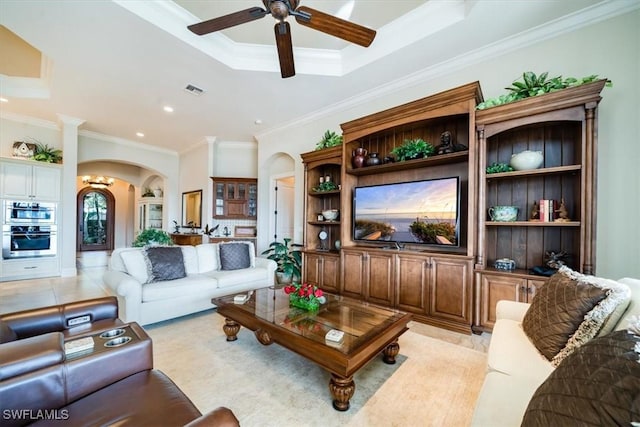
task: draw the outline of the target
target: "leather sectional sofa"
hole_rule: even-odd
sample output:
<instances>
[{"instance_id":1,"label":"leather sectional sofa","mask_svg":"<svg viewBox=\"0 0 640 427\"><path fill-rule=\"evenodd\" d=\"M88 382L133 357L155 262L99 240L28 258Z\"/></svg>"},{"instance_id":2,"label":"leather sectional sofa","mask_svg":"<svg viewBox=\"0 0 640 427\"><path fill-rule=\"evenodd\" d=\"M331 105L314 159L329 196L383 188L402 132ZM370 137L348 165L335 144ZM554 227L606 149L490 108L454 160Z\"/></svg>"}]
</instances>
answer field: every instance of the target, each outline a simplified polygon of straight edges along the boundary
<instances>
[{"instance_id":1,"label":"leather sectional sofa","mask_svg":"<svg viewBox=\"0 0 640 427\"><path fill-rule=\"evenodd\" d=\"M218 408L203 416L184 393L164 373L153 369L152 342L142 327L135 323L124 324L118 317L117 299L113 297L95 299L0 315L0 424L9 426L36 425L55 425L74 426L103 425L139 426L144 425L165 426L203 425L238 426L237 419L228 408ZM93 347L76 353L65 354L66 345L88 337L93 341Z\"/></svg>"}]
</instances>

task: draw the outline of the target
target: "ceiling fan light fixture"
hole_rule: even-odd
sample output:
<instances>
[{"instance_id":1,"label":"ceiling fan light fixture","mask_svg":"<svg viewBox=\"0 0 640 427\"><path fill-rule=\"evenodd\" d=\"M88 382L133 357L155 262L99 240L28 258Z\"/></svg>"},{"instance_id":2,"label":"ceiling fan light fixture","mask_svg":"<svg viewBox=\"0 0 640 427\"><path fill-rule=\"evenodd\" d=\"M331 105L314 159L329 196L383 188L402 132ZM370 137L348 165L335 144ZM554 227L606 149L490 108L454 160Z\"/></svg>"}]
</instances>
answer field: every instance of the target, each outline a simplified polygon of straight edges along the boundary
<instances>
[{"instance_id":1,"label":"ceiling fan light fixture","mask_svg":"<svg viewBox=\"0 0 640 427\"><path fill-rule=\"evenodd\" d=\"M281 21L287 18L289 14L290 6L282 1L273 1L269 3L269 8L272 16L277 20Z\"/></svg>"},{"instance_id":2,"label":"ceiling fan light fixture","mask_svg":"<svg viewBox=\"0 0 640 427\"><path fill-rule=\"evenodd\" d=\"M266 9L256 7L247 9L187 26L189 30L198 35L204 35L259 19L268 14L272 15L277 21L275 28L276 45L282 78L287 78L295 75L295 71L290 26L286 20L287 16L294 16L297 23L310 28L367 48L375 39L376 31L335 16L324 13L308 7L299 6L299 0L261 0ZM343 13L350 13L354 4L350 1L345 9Z\"/></svg>"}]
</instances>

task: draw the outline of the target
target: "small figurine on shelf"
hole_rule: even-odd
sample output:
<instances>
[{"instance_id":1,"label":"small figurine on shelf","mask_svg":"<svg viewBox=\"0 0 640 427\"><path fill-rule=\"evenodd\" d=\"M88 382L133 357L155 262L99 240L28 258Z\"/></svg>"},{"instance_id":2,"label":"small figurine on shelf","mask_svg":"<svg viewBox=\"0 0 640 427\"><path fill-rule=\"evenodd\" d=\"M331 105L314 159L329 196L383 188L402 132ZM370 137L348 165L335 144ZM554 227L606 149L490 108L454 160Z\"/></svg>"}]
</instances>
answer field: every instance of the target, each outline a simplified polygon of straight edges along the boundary
<instances>
[{"instance_id":1,"label":"small figurine on shelf","mask_svg":"<svg viewBox=\"0 0 640 427\"><path fill-rule=\"evenodd\" d=\"M545 252L546 259L547 257L546 265L551 268L556 269L556 270L565 265L564 259L567 255L566 251L554 252L556 251Z\"/></svg>"},{"instance_id":2,"label":"small figurine on shelf","mask_svg":"<svg viewBox=\"0 0 640 427\"><path fill-rule=\"evenodd\" d=\"M437 154L445 154L454 153L454 152L467 150L467 147L464 145L456 143L453 140L452 134L450 131L446 131L441 134L440 141L441 139L441 144L436 147Z\"/></svg>"},{"instance_id":3,"label":"small figurine on shelf","mask_svg":"<svg viewBox=\"0 0 640 427\"><path fill-rule=\"evenodd\" d=\"M173 220L174 226L174 233L177 234L180 232L179 229L180 227L176 220Z\"/></svg>"},{"instance_id":4,"label":"small figurine on shelf","mask_svg":"<svg viewBox=\"0 0 640 427\"><path fill-rule=\"evenodd\" d=\"M545 266L536 266L531 269L531 273L542 276L551 276L557 272L559 268L566 264L565 263L564 259L568 254L564 251L557 252L553 251L547 251L545 254Z\"/></svg>"},{"instance_id":5,"label":"small figurine on shelf","mask_svg":"<svg viewBox=\"0 0 640 427\"><path fill-rule=\"evenodd\" d=\"M539 207L537 201L534 201L531 209L530 216L530 221L537 221L540 219L539 216Z\"/></svg>"},{"instance_id":6,"label":"small figurine on shelf","mask_svg":"<svg viewBox=\"0 0 640 427\"><path fill-rule=\"evenodd\" d=\"M554 212L558 213L558 218L553 221L557 222L566 222L570 221L568 214L568 211L566 207L564 199L561 199L560 205L558 209Z\"/></svg>"}]
</instances>

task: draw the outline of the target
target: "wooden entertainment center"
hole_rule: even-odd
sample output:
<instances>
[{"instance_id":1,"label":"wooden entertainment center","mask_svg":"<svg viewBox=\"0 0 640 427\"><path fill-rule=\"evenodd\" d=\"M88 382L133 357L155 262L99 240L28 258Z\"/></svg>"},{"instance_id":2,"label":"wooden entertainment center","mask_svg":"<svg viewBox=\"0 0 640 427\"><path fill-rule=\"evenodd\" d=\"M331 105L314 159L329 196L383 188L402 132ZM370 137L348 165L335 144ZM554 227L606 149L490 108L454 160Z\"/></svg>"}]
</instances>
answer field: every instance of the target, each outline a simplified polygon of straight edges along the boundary
<instances>
[{"instance_id":1,"label":"wooden entertainment center","mask_svg":"<svg viewBox=\"0 0 640 427\"><path fill-rule=\"evenodd\" d=\"M475 82L342 124L343 146L301 154L305 168L305 238L303 279L328 291L362 299L369 302L410 312L416 320L465 333L491 330L495 316L495 303L500 299L528 301L536 287L545 285L547 277L530 274L529 269L544 264L545 253L563 251L568 254L567 265L591 275L595 264L595 198L597 134L596 111L605 79L560 91L480 111L475 106L484 100L479 83ZM458 245L437 247L408 243L401 249L382 241L353 240L353 189L358 187L452 177L459 177L460 187ZM382 159L407 139L421 138L437 146L444 131L451 132L454 142L469 149L420 159L354 168L352 157L356 148L363 148ZM486 167L495 162L509 163L511 155L525 150L543 151L544 165L534 170L487 174ZM531 205L541 199L563 199L572 218L565 222L544 222L528 221ZM490 206L513 205L520 209L516 222L490 222L487 212ZM502 258L515 260L516 270L504 271L493 268L494 261ZM328 177L340 187L330 191L317 191L320 178L324 181ZM339 208L339 217L333 221L323 221L320 212Z\"/></svg>"}]
</instances>

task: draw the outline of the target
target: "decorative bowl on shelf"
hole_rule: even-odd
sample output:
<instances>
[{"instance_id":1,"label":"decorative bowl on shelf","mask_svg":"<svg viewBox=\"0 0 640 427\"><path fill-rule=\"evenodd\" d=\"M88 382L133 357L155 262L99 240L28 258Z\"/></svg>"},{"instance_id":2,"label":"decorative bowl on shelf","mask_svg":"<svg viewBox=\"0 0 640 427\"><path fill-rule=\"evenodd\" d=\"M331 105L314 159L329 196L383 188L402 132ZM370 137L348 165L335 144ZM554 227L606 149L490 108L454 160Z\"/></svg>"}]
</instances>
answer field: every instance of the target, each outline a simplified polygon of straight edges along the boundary
<instances>
[{"instance_id":1,"label":"decorative bowl on shelf","mask_svg":"<svg viewBox=\"0 0 640 427\"><path fill-rule=\"evenodd\" d=\"M488 211L490 217L492 221L501 222L512 222L517 220L517 217L519 208L516 206L491 206Z\"/></svg>"},{"instance_id":2,"label":"decorative bowl on shelf","mask_svg":"<svg viewBox=\"0 0 640 427\"><path fill-rule=\"evenodd\" d=\"M542 151L532 151L526 150L517 154L513 154L510 161L510 166L519 171L530 170L539 168L543 163L544 159Z\"/></svg>"},{"instance_id":3,"label":"decorative bowl on shelf","mask_svg":"<svg viewBox=\"0 0 640 427\"><path fill-rule=\"evenodd\" d=\"M328 210L323 210L322 213L323 217L328 221L335 221L338 217L339 213L339 209L330 209Z\"/></svg>"}]
</instances>

